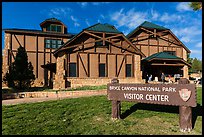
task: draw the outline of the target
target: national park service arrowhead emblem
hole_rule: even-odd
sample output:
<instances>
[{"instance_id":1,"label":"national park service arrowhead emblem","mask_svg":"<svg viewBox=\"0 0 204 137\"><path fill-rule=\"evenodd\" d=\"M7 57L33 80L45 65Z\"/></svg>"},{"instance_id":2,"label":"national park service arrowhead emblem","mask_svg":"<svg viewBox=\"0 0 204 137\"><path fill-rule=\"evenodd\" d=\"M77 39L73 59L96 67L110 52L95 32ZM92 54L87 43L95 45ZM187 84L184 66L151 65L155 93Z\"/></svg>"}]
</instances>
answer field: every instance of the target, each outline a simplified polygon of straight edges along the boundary
<instances>
[{"instance_id":1,"label":"national park service arrowhead emblem","mask_svg":"<svg viewBox=\"0 0 204 137\"><path fill-rule=\"evenodd\" d=\"M179 89L179 94L182 100L186 102L187 100L188 102L188 98L189 99L191 95L191 91L187 89L181 89L180 91Z\"/></svg>"}]
</instances>

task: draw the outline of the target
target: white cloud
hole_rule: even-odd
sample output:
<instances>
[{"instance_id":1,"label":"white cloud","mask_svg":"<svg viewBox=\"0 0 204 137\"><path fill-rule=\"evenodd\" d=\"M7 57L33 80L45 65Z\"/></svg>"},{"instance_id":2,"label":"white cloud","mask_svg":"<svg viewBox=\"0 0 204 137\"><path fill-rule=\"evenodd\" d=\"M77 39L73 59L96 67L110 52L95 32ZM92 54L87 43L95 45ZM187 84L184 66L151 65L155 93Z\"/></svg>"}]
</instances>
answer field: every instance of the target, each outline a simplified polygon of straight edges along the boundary
<instances>
[{"instance_id":1,"label":"white cloud","mask_svg":"<svg viewBox=\"0 0 204 137\"><path fill-rule=\"evenodd\" d=\"M202 42L200 42L196 44L195 47L201 48L202 46Z\"/></svg>"},{"instance_id":2,"label":"white cloud","mask_svg":"<svg viewBox=\"0 0 204 137\"><path fill-rule=\"evenodd\" d=\"M172 28L172 32L177 36L179 37L181 41L188 43L189 42L194 42L201 37L202 32L201 28L200 30L197 26L190 26L192 27L185 26L187 27L175 28L177 27Z\"/></svg>"},{"instance_id":3,"label":"white cloud","mask_svg":"<svg viewBox=\"0 0 204 137\"><path fill-rule=\"evenodd\" d=\"M109 4L111 2L90 2L94 5L98 5L105 4Z\"/></svg>"},{"instance_id":4,"label":"white cloud","mask_svg":"<svg viewBox=\"0 0 204 137\"><path fill-rule=\"evenodd\" d=\"M112 21L116 22L116 27L120 27L124 26L128 28L129 29L133 29L135 28L146 20L147 20L147 14L148 16L147 12L139 12L135 11L135 9L133 8L126 12L124 12L124 9L120 9L120 11L117 11L111 14L110 17Z\"/></svg>"},{"instance_id":5,"label":"white cloud","mask_svg":"<svg viewBox=\"0 0 204 137\"><path fill-rule=\"evenodd\" d=\"M152 19L151 17L152 20L157 20L160 15L158 12L152 9L151 10Z\"/></svg>"},{"instance_id":6,"label":"white cloud","mask_svg":"<svg viewBox=\"0 0 204 137\"><path fill-rule=\"evenodd\" d=\"M189 5L189 2L181 2L176 6L176 10L179 11L192 11L192 10Z\"/></svg>"},{"instance_id":7,"label":"white cloud","mask_svg":"<svg viewBox=\"0 0 204 137\"><path fill-rule=\"evenodd\" d=\"M178 14L169 14L165 12L164 14L160 16L159 20L166 23L173 22L175 22L175 20L178 21L178 20L181 21L183 20L183 16L182 16Z\"/></svg>"},{"instance_id":8,"label":"white cloud","mask_svg":"<svg viewBox=\"0 0 204 137\"><path fill-rule=\"evenodd\" d=\"M191 48L190 52L191 50L191 54L202 54L202 50L192 50Z\"/></svg>"},{"instance_id":9,"label":"white cloud","mask_svg":"<svg viewBox=\"0 0 204 137\"><path fill-rule=\"evenodd\" d=\"M85 21L88 27L89 25L90 27L90 24L87 18Z\"/></svg>"},{"instance_id":10,"label":"white cloud","mask_svg":"<svg viewBox=\"0 0 204 137\"><path fill-rule=\"evenodd\" d=\"M83 8L87 6L88 4L88 2L77 2L77 4L78 4Z\"/></svg>"},{"instance_id":11,"label":"white cloud","mask_svg":"<svg viewBox=\"0 0 204 137\"><path fill-rule=\"evenodd\" d=\"M102 14L99 16L103 19L105 19L105 16Z\"/></svg>"},{"instance_id":12,"label":"white cloud","mask_svg":"<svg viewBox=\"0 0 204 137\"><path fill-rule=\"evenodd\" d=\"M51 9L48 11L48 15L51 17L57 17L55 16L60 17L58 16L62 17L66 17L71 11L72 13L72 9L70 8L64 8L60 7L62 8L55 8Z\"/></svg>"},{"instance_id":13,"label":"white cloud","mask_svg":"<svg viewBox=\"0 0 204 137\"><path fill-rule=\"evenodd\" d=\"M74 26L78 26L77 27L81 25L78 23L78 19L71 15L70 17L73 22L74 22Z\"/></svg>"},{"instance_id":14,"label":"white cloud","mask_svg":"<svg viewBox=\"0 0 204 137\"><path fill-rule=\"evenodd\" d=\"M109 4L111 2L77 2L77 4L78 4L83 8L87 7L90 3L91 4L95 6L98 6L104 4Z\"/></svg>"}]
</instances>

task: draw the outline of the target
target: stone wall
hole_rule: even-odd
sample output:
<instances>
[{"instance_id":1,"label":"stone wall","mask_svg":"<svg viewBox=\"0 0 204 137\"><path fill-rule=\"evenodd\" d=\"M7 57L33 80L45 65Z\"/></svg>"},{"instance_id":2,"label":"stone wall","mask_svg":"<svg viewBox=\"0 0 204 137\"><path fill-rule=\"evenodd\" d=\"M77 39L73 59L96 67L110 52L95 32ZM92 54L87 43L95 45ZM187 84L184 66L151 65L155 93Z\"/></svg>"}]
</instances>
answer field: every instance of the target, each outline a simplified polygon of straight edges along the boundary
<instances>
[{"instance_id":1,"label":"stone wall","mask_svg":"<svg viewBox=\"0 0 204 137\"><path fill-rule=\"evenodd\" d=\"M68 80L71 84L71 87L75 87L90 86L96 86L105 85L112 82L110 81L114 78L67 78L67 82ZM121 79L117 79L119 80L119 83L144 83L144 80L142 80L138 81L137 79L133 78L125 78Z\"/></svg>"}]
</instances>

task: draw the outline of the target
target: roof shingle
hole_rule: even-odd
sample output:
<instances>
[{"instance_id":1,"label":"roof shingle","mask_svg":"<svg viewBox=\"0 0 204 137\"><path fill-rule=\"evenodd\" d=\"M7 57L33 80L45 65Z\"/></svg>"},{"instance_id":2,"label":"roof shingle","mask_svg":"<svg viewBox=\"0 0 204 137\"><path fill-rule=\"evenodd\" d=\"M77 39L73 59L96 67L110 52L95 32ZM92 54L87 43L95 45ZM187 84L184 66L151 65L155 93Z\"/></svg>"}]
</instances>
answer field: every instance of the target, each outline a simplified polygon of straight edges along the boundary
<instances>
[{"instance_id":1,"label":"roof shingle","mask_svg":"<svg viewBox=\"0 0 204 137\"><path fill-rule=\"evenodd\" d=\"M99 32L103 32L118 33L123 33L119 31L114 27L115 26L106 23L104 24L98 23L85 29L83 30L95 31Z\"/></svg>"}]
</instances>

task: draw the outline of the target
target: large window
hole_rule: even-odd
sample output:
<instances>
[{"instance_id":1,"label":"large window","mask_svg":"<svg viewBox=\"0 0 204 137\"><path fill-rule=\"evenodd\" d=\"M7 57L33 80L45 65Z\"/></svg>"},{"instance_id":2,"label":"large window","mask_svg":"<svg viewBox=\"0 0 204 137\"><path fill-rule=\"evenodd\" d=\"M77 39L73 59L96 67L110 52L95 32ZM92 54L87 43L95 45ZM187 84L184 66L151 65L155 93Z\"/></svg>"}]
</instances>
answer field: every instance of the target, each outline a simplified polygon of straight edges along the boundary
<instances>
[{"instance_id":1,"label":"large window","mask_svg":"<svg viewBox=\"0 0 204 137\"><path fill-rule=\"evenodd\" d=\"M99 77L105 77L105 64L99 64Z\"/></svg>"},{"instance_id":2,"label":"large window","mask_svg":"<svg viewBox=\"0 0 204 137\"><path fill-rule=\"evenodd\" d=\"M54 48L52 49L59 48L62 44L62 40L49 39L45 39L45 48Z\"/></svg>"},{"instance_id":3,"label":"large window","mask_svg":"<svg viewBox=\"0 0 204 137\"><path fill-rule=\"evenodd\" d=\"M69 63L69 77L76 77L76 63Z\"/></svg>"},{"instance_id":4,"label":"large window","mask_svg":"<svg viewBox=\"0 0 204 137\"><path fill-rule=\"evenodd\" d=\"M62 31L62 26L61 25L57 25L51 24L46 27L46 31L60 32Z\"/></svg>"},{"instance_id":5,"label":"large window","mask_svg":"<svg viewBox=\"0 0 204 137\"><path fill-rule=\"evenodd\" d=\"M126 77L132 77L132 65L130 64L126 64Z\"/></svg>"}]
</instances>

